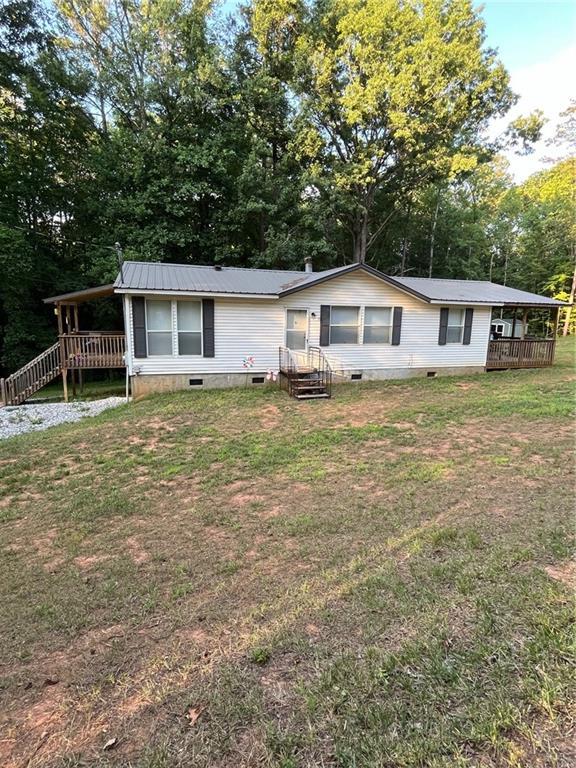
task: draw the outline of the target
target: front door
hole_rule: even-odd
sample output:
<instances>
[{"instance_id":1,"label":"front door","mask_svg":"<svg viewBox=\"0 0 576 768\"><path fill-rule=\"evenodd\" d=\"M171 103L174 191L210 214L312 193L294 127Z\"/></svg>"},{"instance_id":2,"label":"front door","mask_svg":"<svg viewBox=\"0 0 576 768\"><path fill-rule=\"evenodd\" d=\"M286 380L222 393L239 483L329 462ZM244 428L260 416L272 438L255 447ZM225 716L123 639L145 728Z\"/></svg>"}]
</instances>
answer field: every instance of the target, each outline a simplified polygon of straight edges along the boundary
<instances>
[{"instance_id":1,"label":"front door","mask_svg":"<svg viewBox=\"0 0 576 768\"><path fill-rule=\"evenodd\" d=\"M286 320L286 345L289 349L298 350L305 350L307 346L308 320L308 310L304 309L288 309Z\"/></svg>"}]
</instances>

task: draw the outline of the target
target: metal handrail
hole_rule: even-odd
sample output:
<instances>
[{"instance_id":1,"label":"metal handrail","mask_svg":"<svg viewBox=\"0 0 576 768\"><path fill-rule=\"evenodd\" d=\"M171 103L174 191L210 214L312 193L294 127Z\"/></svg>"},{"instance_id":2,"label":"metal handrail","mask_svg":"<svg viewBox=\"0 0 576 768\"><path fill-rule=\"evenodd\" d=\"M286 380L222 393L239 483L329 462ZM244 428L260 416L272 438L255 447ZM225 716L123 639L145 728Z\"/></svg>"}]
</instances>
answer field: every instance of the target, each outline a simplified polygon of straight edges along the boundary
<instances>
[{"instance_id":1,"label":"metal handrail","mask_svg":"<svg viewBox=\"0 0 576 768\"><path fill-rule=\"evenodd\" d=\"M288 395L294 395L296 391L296 380L301 381L301 377L312 377L315 382L324 388L327 394L331 396L332 382L332 369L321 348L310 345L306 350L292 350L286 347L279 347L279 372L280 386L288 391Z\"/></svg>"}]
</instances>

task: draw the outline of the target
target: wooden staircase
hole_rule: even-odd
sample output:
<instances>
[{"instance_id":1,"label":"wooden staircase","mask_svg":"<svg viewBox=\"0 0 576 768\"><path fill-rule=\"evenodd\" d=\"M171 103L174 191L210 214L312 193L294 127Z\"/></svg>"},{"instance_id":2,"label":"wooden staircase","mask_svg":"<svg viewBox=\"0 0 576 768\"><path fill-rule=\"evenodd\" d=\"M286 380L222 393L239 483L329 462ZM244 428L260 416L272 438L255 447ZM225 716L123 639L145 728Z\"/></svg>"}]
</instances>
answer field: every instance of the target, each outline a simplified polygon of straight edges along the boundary
<instances>
[{"instance_id":1,"label":"wooden staircase","mask_svg":"<svg viewBox=\"0 0 576 768\"><path fill-rule=\"evenodd\" d=\"M21 404L47 384L54 380L61 372L60 344L57 342L42 353L6 379L0 379L0 405L4 406Z\"/></svg>"},{"instance_id":2,"label":"wooden staircase","mask_svg":"<svg viewBox=\"0 0 576 768\"><path fill-rule=\"evenodd\" d=\"M314 347L310 347L306 350L291 350L285 347L279 347L279 364L280 386L287 391L289 395L299 400L312 399L323 399L331 397L332 379L332 370L321 349Z\"/></svg>"}]
</instances>

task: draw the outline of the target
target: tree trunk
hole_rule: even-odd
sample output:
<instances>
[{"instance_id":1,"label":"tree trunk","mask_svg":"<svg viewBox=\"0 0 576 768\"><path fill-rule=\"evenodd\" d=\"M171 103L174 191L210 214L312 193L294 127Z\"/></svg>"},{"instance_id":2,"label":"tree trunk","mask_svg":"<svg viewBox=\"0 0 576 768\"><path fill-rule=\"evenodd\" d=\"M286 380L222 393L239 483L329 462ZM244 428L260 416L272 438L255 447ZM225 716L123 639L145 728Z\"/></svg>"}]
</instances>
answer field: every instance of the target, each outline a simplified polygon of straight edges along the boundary
<instances>
[{"instance_id":1,"label":"tree trunk","mask_svg":"<svg viewBox=\"0 0 576 768\"><path fill-rule=\"evenodd\" d=\"M569 333L572 309L572 305L574 301L576 293L576 265L574 269L572 284L569 301L570 305L566 308L562 334L565 338Z\"/></svg>"},{"instance_id":2,"label":"tree trunk","mask_svg":"<svg viewBox=\"0 0 576 768\"><path fill-rule=\"evenodd\" d=\"M366 259L368 236L368 212L365 210L359 214L356 220L356 225L354 235L354 260L358 263L365 263Z\"/></svg>"},{"instance_id":3,"label":"tree trunk","mask_svg":"<svg viewBox=\"0 0 576 768\"><path fill-rule=\"evenodd\" d=\"M409 246L409 239L408 235L410 227L411 215L411 200L408 204L406 222L404 228L404 236L402 246L402 250L400 270L400 275L403 276L406 270L407 258Z\"/></svg>"},{"instance_id":4,"label":"tree trunk","mask_svg":"<svg viewBox=\"0 0 576 768\"><path fill-rule=\"evenodd\" d=\"M429 278L432 278L433 268L434 253L435 241L435 235L437 224L440 200L440 190L438 190L437 198L432 223L430 238L430 245L429 268Z\"/></svg>"}]
</instances>

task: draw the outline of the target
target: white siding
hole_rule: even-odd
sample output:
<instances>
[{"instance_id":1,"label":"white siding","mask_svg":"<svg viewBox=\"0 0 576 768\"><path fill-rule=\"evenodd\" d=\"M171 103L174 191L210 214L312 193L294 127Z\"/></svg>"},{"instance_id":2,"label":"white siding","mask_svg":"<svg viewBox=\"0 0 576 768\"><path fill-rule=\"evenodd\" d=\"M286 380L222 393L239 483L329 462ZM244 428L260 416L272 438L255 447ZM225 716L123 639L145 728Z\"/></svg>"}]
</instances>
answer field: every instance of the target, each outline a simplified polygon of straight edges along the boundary
<instances>
[{"instance_id":1,"label":"white siding","mask_svg":"<svg viewBox=\"0 0 576 768\"><path fill-rule=\"evenodd\" d=\"M177 356L136 359L132 357L133 341L131 301L127 302L127 339L129 371L145 374L212 373L240 373L245 371L241 363L247 355L255 358L254 372L278 368L278 347L285 343L286 308L306 308L310 311L309 345L319 345L320 309L321 304L364 306L403 306L401 345L331 345L323 349L334 369L343 371L369 369L432 368L485 365L491 318L491 307L475 306L470 345L454 344L438 345L440 306L428 304L406 294L365 273L355 272L328 281L278 300L215 297L215 358Z\"/></svg>"}]
</instances>

